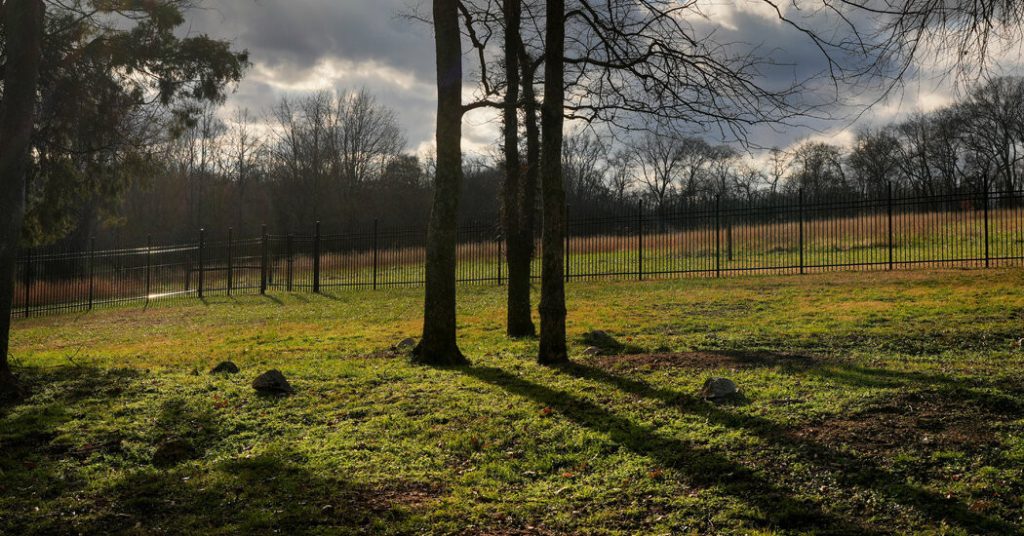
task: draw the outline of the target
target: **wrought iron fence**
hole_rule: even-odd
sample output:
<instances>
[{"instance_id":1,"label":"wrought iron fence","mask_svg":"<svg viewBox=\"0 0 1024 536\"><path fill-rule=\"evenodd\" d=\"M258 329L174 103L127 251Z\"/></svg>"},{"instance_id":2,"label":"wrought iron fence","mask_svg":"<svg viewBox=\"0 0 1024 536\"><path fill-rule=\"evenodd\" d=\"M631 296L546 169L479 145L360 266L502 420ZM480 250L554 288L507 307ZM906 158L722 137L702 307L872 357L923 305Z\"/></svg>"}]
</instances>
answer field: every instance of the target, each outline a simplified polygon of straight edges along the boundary
<instances>
[{"instance_id":1,"label":"wrought iron fence","mask_svg":"<svg viewBox=\"0 0 1024 536\"><path fill-rule=\"evenodd\" d=\"M718 277L750 273L799 274L832 270L893 270L917 267L986 267L1016 265L1024 258L1024 191L917 196L888 196L883 199L842 199L750 204L731 202L645 206L597 214L568 214L565 254L565 280L603 278L647 279L685 276ZM96 250L95 241L85 250L65 251L50 247L27 249L18 254L13 315L22 317L178 297L200 298L215 294L252 294L273 291L326 293L348 289L373 290L424 284L425 229L372 227L322 235L319 224L307 234L269 234L264 226L261 237L237 239L230 228L219 236L200 230L194 243ZM503 285L505 265L501 227L494 221L461 226L458 231L457 280L462 283ZM531 273L540 276L539 242Z\"/></svg>"}]
</instances>

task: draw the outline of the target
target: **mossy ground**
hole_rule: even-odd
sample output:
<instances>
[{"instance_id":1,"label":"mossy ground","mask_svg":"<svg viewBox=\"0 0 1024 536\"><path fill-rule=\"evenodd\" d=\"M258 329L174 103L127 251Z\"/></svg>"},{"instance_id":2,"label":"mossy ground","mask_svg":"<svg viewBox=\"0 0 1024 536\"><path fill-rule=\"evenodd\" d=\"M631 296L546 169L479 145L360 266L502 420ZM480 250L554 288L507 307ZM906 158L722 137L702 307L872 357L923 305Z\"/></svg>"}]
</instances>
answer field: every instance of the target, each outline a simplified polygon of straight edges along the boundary
<instances>
[{"instance_id":1,"label":"mossy ground","mask_svg":"<svg viewBox=\"0 0 1024 536\"><path fill-rule=\"evenodd\" d=\"M1015 533L1024 531L1024 357L1012 343L1024 335L1024 270L855 273L646 282L573 282L568 288L573 366L553 370L534 364L535 340L512 341L503 337L503 288L460 287L460 344L472 366L437 369L414 365L387 347L419 331L422 290L207 298L206 302L172 302L15 322L13 353L16 371L34 393L25 403L0 409L0 533L322 533L616 534L737 533ZM583 333L603 329L640 354L583 357ZM269 367L283 370L298 393L284 398L260 397L248 384ZM696 395L709 376L727 376L739 384L743 397L724 406L707 403ZM195 446L194 456L168 468L151 464L158 444L183 437ZM211 376L206 371L225 358L238 363L241 374Z\"/></svg>"}]
</instances>

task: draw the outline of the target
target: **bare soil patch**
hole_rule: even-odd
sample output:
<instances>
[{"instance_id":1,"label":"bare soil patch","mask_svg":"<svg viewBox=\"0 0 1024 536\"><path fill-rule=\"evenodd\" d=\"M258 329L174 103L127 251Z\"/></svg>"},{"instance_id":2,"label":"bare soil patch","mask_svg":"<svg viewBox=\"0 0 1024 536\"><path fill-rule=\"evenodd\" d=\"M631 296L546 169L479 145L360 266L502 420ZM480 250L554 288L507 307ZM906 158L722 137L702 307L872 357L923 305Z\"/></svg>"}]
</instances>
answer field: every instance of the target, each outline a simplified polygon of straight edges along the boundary
<instances>
[{"instance_id":1,"label":"bare soil patch","mask_svg":"<svg viewBox=\"0 0 1024 536\"><path fill-rule=\"evenodd\" d=\"M864 454L875 456L887 456L906 449L916 450L921 449L929 450L950 449L975 450L998 446L999 442L995 430L1002 423L1017 418L1009 408L1000 409L972 400L955 397L948 392L932 391L899 393L889 399L855 414L828 419L796 431L796 436L830 446L845 446Z\"/></svg>"}]
</instances>

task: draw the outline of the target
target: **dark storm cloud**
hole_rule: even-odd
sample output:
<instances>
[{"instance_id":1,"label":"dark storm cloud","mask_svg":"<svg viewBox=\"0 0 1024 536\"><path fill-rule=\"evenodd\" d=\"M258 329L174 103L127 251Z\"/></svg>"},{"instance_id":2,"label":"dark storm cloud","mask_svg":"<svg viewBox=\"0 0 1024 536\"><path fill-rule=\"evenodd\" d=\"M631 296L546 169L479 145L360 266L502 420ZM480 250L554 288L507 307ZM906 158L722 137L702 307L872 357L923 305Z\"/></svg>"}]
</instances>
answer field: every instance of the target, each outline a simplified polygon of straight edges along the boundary
<instances>
[{"instance_id":1,"label":"dark storm cloud","mask_svg":"<svg viewBox=\"0 0 1024 536\"><path fill-rule=\"evenodd\" d=\"M281 96L319 89L354 90L365 88L397 113L412 151L422 148L432 140L435 107L433 45L430 26L401 16L414 11L429 11L429 3L419 0L208 0L190 14L187 31L232 40L237 48L248 48L254 67L229 100L229 107L247 107L256 112L266 112ZM761 1L710 4L709 16L689 21L698 35L713 34L713 39L734 51L751 50L770 61L760 68L758 82L762 87L780 89L828 71L827 58L803 32L779 20ZM875 94L868 87L843 87L842 97L860 106L828 108L839 120L801 119L802 128L780 127L758 127L751 129L749 140L756 145L786 147L799 138L851 130L852 117L861 117L857 125L888 120L914 109L921 99L910 96L897 105L876 107L859 116L864 103L872 101ZM497 140L497 124L479 113L467 118L464 136L468 150L479 150ZM788 13L805 29L827 38L837 38L844 29L832 18L814 10ZM819 104L837 97L827 79L801 90L800 98ZM865 59L834 51L834 59L851 64ZM928 93L930 101L942 100L942 87Z\"/></svg>"},{"instance_id":2,"label":"dark storm cloud","mask_svg":"<svg viewBox=\"0 0 1024 536\"><path fill-rule=\"evenodd\" d=\"M412 150L432 139L435 102L432 88L434 67L432 34L429 26L403 16L419 9L419 0L369 0L349 1L327 0L208 0L189 14L185 32L206 34L231 41L237 49L248 49L253 66L228 100L228 107L242 107L264 114L283 96L291 96L316 89L333 89L340 92L366 89L383 104L397 111Z\"/></svg>"},{"instance_id":3,"label":"dark storm cloud","mask_svg":"<svg viewBox=\"0 0 1024 536\"><path fill-rule=\"evenodd\" d=\"M328 58L343 58L356 61L378 61L423 77L432 77L433 51L430 30L424 23L410 20L402 15L418 9L418 0L362 0L350 1L328 0L211 0L204 3L204 9L193 11L193 29L235 39L239 45L249 49L256 60L272 67L296 70L307 69Z\"/></svg>"}]
</instances>

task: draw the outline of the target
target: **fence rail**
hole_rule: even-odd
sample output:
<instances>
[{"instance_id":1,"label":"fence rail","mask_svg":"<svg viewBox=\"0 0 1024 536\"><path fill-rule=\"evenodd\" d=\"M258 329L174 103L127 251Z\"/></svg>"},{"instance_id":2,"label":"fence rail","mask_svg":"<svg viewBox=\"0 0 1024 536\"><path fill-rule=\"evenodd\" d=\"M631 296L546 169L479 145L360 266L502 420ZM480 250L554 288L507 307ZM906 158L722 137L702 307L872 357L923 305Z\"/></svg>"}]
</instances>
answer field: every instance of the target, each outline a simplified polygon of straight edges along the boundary
<instances>
[{"instance_id":1,"label":"fence rail","mask_svg":"<svg viewBox=\"0 0 1024 536\"><path fill-rule=\"evenodd\" d=\"M1024 191L905 197L890 195L883 199L805 201L802 195L796 203L747 206L718 202L697 206L651 207L641 203L632 210L609 215L569 215L565 245L565 280L607 278L719 277L749 273L798 274L831 270L892 270L919 267L986 267L1016 265L1024 258ZM383 229L375 222L372 227L322 235L319 224L308 234L270 234L264 226L260 237L237 239L231 229L219 236L201 229L194 243L124 248L97 250L93 239L86 250L61 251L46 247L23 250L17 259L13 316L23 317L178 297L202 298L217 294L253 294L271 291L310 292L423 285L425 229ZM458 231L457 280L464 284L502 284L506 276L502 232L495 222L460 226ZM539 242L531 273L540 275Z\"/></svg>"}]
</instances>

